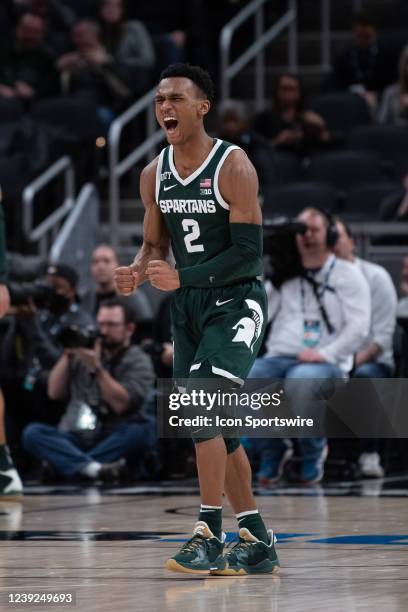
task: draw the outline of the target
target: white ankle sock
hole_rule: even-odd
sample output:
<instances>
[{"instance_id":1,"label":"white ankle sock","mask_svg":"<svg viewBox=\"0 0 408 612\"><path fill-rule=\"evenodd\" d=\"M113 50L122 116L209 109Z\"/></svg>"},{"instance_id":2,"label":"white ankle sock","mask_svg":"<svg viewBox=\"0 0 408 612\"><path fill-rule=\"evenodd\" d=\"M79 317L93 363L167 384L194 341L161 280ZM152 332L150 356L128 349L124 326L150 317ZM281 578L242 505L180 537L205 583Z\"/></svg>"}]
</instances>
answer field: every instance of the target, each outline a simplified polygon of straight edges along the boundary
<instances>
[{"instance_id":1,"label":"white ankle sock","mask_svg":"<svg viewBox=\"0 0 408 612\"><path fill-rule=\"evenodd\" d=\"M213 506L202 504L201 504L200 508L200 512L211 512L217 510L222 510L222 506Z\"/></svg>"}]
</instances>

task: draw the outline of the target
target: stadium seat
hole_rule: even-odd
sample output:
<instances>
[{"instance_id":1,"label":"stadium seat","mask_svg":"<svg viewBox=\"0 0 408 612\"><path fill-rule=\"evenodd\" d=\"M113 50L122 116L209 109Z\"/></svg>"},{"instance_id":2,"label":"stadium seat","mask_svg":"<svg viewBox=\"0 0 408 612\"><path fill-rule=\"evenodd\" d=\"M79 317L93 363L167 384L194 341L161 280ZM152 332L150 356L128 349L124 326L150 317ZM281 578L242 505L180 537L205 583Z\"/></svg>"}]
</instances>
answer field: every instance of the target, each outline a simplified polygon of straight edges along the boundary
<instances>
[{"instance_id":1,"label":"stadium seat","mask_svg":"<svg viewBox=\"0 0 408 612\"><path fill-rule=\"evenodd\" d=\"M299 160L297 157L288 153L277 152L273 151L272 156L273 154L272 162L277 179L279 183L285 183L291 181L298 181L301 177L301 170Z\"/></svg>"},{"instance_id":2,"label":"stadium seat","mask_svg":"<svg viewBox=\"0 0 408 612\"><path fill-rule=\"evenodd\" d=\"M384 162L386 162L389 169L396 177L402 177L408 168L408 128L399 126L374 125L357 128L349 135L349 146L353 149L363 150L377 153Z\"/></svg>"},{"instance_id":3,"label":"stadium seat","mask_svg":"<svg viewBox=\"0 0 408 612\"><path fill-rule=\"evenodd\" d=\"M11 99L0 98L0 123L13 122L18 120L23 114L23 105L19 100Z\"/></svg>"},{"instance_id":4,"label":"stadium seat","mask_svg":"<svg viewBox=\"0 0 408 612\"><path fill-rule=\"evenodd\" d=\"M370 112L367 104L363 98L359 95L345 92L346 93L329 93L316 96L311 102L311 109L322 116L326 122L328 128L332 133L347 134L356 127L368 124L371 122Z\"/></svg>"},{"instance_id":5,"label":"stadium seat","mask_svg":"<svg viewBox=\"0 0 408 612\"><path fill-rule=\"evenodd\" d=\"M63 128L65 137L71 136L73 140L88 140L94 138L98 133L96 117L96 108L93 102L89 102L81 98L62 98L51 98L40 101L34 106L32 113L34 120L40 123L59 127Z\"/></svg>"},{"instance_id":6,"label":"stadium seat","mask_svg":"<svg viewBox=\"0 0 408 612\"><path fill-rule=\"evenodd\" d=\"M268 194L268 199L265 199L263 212L266 218L279 215L292 216L296 215L304 208L310 206L319 206L334 212L336 205L335 190L328 183L314 182L300 182L295 184L278 186Z\"/></svg>"},{"instance_id":7,"label":"stadium seat","mask_svg":"<svg viewBox=\"0 0 408 612\"><path fill-rule=\"evenodd\" d=\"M349 194L341 213L342 218L349 221L375 221L378 217L379 210L382 199L400 188L399 183L387 182L370 182L370 183L359 185L350 190Z\"/></svg>"},{"instance_id":8,"label":"stadium seat","mask_svg":"<svg viewBox=\"0 0 408 612\"><path fill-rule=\"evenodd\" d=\"M361 151L347 151L342 151L316 155L310 158L308 166L305 169L305 177L310 180L330 183L338 192L340 197L344 197L346 193L354 186L371 181L381 181L386 179L382 170L379 157L373 153Z\"/></svg>"},{"instance_id":9,"label":"stadium seat","mask_svg":"<svg viewBox=\"0 0 408 612\"><path fill-rule=\"evenodd\" d=\"M387 48L395 57L395 66L398 66L398 59L403 49L407 43L408 39L408 30L405 28L400 29L381 31L379 34L379 42L382 46ZM406 21L402 21L401 24L406 24ZM397 77L397 73L395 76Z\"/></svg>"}]
</instances>

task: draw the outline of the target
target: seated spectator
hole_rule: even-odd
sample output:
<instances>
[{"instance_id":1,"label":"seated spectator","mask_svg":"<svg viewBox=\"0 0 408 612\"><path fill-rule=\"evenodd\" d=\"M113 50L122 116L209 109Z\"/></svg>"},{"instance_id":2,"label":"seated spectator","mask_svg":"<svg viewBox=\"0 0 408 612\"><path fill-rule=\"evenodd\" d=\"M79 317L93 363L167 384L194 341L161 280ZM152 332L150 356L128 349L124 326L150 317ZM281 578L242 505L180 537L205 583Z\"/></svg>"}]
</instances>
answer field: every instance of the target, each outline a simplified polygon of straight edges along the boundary
<instances>
[{"instance_id":1,"label":"seated spectator","mask_svg":"<svg viewBox=\"0 0 408 612\"><path fill-rule=\"evenodd\" d=\"M23 436L23 447L35 456L47 462L63 477L72 478L80 475L90 479L114 479L119 478L127 460L140 461L146 451L154 445L154 424L152 418L144 414L143 406L154 379L152 364L148 356L138 347L129 344L135 326L130 320L129 313L120 300L113 299L100 305L97 317L99 336L93 348L66 349L51 371L48 382L48 393L52 400L68 400L65 411L57 428L39 423L32 423L25 430Z\"/></svg>"},{"instance_id":2,"label":"seated spectator","mask_svg":"<svg viewBox=\"0 0 408 612\"><path fill-rule=\"evenodd\" d=\"M333 219L318 209L307 208L297 218L307 226L306 233L296 235L297 247L304 271L303 275L284 282L278 292L272 285L269 292L271 328L266 341L266 354L256 360L250 374L251 378L285 379L286 393L299 416L305 413L319 420L325 416L317 412L333 386L322 381L347 377L352 368L354 356L368 333L370 320L370 295L366 280L357 266L335 257L332 250L337 236ZM292 457L293 449L291 440L272 439L251 441L261 452L261 462L258 477L262 484L275 482L282 476L285 463ZM302 483L316 483L322 479L325 460L328 452L326 438L298 438L298 445L301 465L300 476ZM302 379L302 385L298 384L292 379Z\"/></svg>"},{"instance_id":3,"label":"seated spectator","mask_svg":"<svg viewBox=\"0 0 408 612\"><path fill-rule=\"evenodd\" d=\"M399 61L399 79L397 83L388 86L385 90L383 94L380 107L378 113L378 121L383 124L408 126L408 46L406 46L402 52Z\"/></svg>"},{"instance_id":4,"label":"seated spectator","mask_svg":"<svg viewBox=\"0 0 408 612\"><path fill-rule=\"evenodd\" d=\"M219 137L243 148L254 165L257 171L260 184L260 188L261 192L276 183L277 178L275 175L273 164L273 149L264 138L250 128L248 116L245 106L242 102L233 100L228 100L219 104L217 109L218 119L218 127L217 132Z\"/></svg>"},{"instance_id":5,"label":"seated spectator","mask_svg":"<svg viewBox=\"0 0 408 612\"><path fill-rule=\"evenodd\" d=\"M397 294L390 275L383 267L368 261L356 257L354 240L350 228L340 220L336 224L339 237L334 248L336 256L356 264L366 279L370 290L371 302L371 320L369 336L364 343L355 354L354 367L351 377L358 378L387 378L393 375L395 365L393 355L393 341L396 322ZM361 441L362 451L358 461L362 477L381 477L385 474L380 462L379 445L378 439L365 439Z\"/></svg>"},{"instance_id":6,"label":"seated spectator","mask_svg":"<svg viewBox=\"0 0 408 612\"><path fill-rule=\"evenodd\" d=\"M41 306L37 308L32 300L15 308L15 315L11 320L2 342L2 361L14 377L15 396L20 397L20 402L25 413L20 420L36 417L46 419L53 416L48 413L52 407L48 405L46 393L48 374L63 352L63 348L59 336L62 329L70 326L87 327L93 324L92 317L82 309L77 300L76 289L78 278L75 269L62 264L49 266L45 278L50 291L43 295Z\"/></svg>"},{"instance_id":7,"label":"seated spectator","mask_svg":"<svg viewBox=\"0 0 408 612\"><path fill-rule=\"evenodd\" d=\"M379 214L380 220L387 221L408 221L408 171L403 178L401 188L392 193L384 198L380 205Z\"/></svg>"},{"instance_id":8,"label":"seated spectator","mask_svg":"<svg viewBox=\"0 0 408 612\"><path fill-rule=\"evenodd\" d=\"M321 146L330 141L330 134L327 129L323 118L314 112L307 109L306 96L302 81L298 76L290 74L283 74L278 79L275 85L272 102L272 110L262 112L255 117L254 124L254 130L269 141L273 146L298 154L305 154L311 149Z\"/></svg>"},{"instance_id":9,"label":"seated spectator","mask_svg":"<svg viewBox=\"0 0 408 612\"><path fill-rule=\"evenodd\" d=\"M101 32L100 27L97 23L92 21L83 20L76 23L72 30L72 40L75 50L61 56L57 62L57 67L60 73L61 85L61 94L86 97L88 101L93 101L98 108L98 116L104 129L107 130L116 113L122 110L130 100L130 90L101 40Z\"/></svg>"},{"instance_id":10,"label":"seated spectator","mask_svg":"<svg viewBox=\"0 0 408 612\"><path fill-rule=\"evenodd\" d=\"M101 36L102 42L110 56L112 62L116 64L118 72L131 90L134 96L140 96L148 88L151 74L155 61L155 54L152 41L149 33L142 22L136 20L126 21L124 11L123 0L100 0L99 13L99 21L101 28Z\"/></svg>"},{"instance_id":11,"label":"seated spectator","mask_svg":"<svg viewBox=\"0 0 408 612\"><path fill-rule=\"evenodd\" d=\"M2 46L0 54L0 97L9 98L17 98L28 101L48 95L54 91L56 83L53 77L52 59L44 47L45 26L44 19L26 12L18 21L11 44Z\"/></svg>"},{"instance_id":12,"label":"seated spectator","mask_svg":"<svg viewBox=\"0 0 408 612\"><path fill-rule=\"evenodd\" d=\"M45 34L45 46L52 56L56 57L60 54L66 51L69 43L69 32L75 21L75 14L66 1L62 0L24 0L18 4L18 12L23 13L28 12L38 16L44 20L46 33Z\"/></svg>"},{"instance_id":13,"label":"seated spectator","mask_svg":"<svg viewBox=\"0 0 408 612\"><path fill-rule=\"evenodd\" d=\"M333 75L335 87L341 90L347 90L362 95L372 110L376 109L379 94L391 83L395 80L394 60L392 54L380 45L378 41L376 26L368 16L361 13L355 17L352 28L354 40L334 62Z\"/></svg>"},{"instance_id":14,"label":"seated spectator","mask_svg":"<svg viewBox=\"0 0 408 612\"><path fill-rule=\"evenodd\" d=\"M393 351L393 337L395 326L397 295L392 279L384 267L360 258L355 255L355 246L351 229L340 219L336 224L339 237L334 248L335 255L339 258L355 263L361 271L366 279L370 289L371 301L371 321L369 337L367 337L364 344L356 353L353 373L354 377L386 378L391 376L394 370Z\"/></svg>"},{"instance_id":15,"label":"seated spectator","mask_svg":"<svg viewBox=\"0 0 408 612\"><path fill-rule=\"evenodd\" d=\"M112 247L102 244L95 248L92 254L90 273L94 286L88 290L82 298L81 303L84 309L88 311L94 318L102 302L117 295L114 282L114 271L119 265L117 255ZM151 335L151 331L153 315L151 306L143 290L132 293L134 294L124 298L131 313L132 318L132 322L136 324L136 333L138 339Z\"/></svg>"}]
</instances>

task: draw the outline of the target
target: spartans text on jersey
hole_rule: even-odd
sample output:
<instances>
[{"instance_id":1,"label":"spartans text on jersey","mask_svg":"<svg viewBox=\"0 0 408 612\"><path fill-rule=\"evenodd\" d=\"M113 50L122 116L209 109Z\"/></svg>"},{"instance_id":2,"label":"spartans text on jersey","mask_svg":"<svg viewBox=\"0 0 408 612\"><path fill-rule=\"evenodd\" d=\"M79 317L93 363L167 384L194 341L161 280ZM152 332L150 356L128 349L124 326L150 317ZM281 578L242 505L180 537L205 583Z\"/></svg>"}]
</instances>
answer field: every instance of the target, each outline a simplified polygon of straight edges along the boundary
<instances>
[{"instance_id":1,"label":"spartans text on jersey","mask_svg":"<svg viewBox=\"0 0 408 612\"><path fill-rule=\"evenodd\" d=\"M215 200L191 199L167 199L165 200L160 200L159 203L160 209L162 213L186 213L190 214L195 213L211 214L216 212Z\"/></svg>"}]
</instances>

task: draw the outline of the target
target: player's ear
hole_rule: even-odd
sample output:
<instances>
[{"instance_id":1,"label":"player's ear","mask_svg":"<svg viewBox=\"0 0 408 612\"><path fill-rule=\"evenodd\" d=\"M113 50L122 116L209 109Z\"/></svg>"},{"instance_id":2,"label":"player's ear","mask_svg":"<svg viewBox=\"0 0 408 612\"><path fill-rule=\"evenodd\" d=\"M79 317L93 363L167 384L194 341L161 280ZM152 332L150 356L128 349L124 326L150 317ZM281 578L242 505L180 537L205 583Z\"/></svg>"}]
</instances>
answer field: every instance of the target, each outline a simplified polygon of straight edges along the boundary
<instances>
[{"instance_id":1,"label":"player's ear","mask_svg":"<svg viewBox=\"0 0 408 612\"><path fill-rule=\"evenodd\" d=\"M204 117L209 111L211 107L211 104L209 100L201 100L199 105L199 109L198 109L201 116Z\"/></svg>"}]
</instances>

